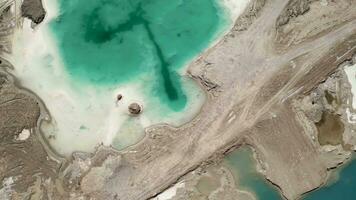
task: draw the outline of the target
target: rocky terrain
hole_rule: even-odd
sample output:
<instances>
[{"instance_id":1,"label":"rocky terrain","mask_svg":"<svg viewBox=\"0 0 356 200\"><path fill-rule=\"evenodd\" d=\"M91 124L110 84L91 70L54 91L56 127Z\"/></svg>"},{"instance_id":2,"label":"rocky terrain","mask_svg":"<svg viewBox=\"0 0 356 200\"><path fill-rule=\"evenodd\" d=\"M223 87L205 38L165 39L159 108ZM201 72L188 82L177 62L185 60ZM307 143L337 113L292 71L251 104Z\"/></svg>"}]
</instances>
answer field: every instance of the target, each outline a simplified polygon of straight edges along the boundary
<instances>
[{"instance_id":1,"label":"rocky terrain","mask_svg":"<svg viewBox=\"0 0 356 200\"><path fill-rule=\"evenodd\" d=\"M269 181L277 185L286 199L297 199L303 194L323 185L327 180L329 171L347 160L356 144L356 140L353 134L354 124L350 123L345 110L352 111L350 87L342 68L355 61L356 45L356 0L333 1L329 0L251 0L250 4L227 35L189 66L188 72L207 93L208 99L195 119L182 127L174 128L164 124L147 128L145 138L137 144L122 151L117 151L108 147L99 147L94 154L74 153L71 159L63 159L53 153L38 129L42 117L47 114L44 103L11 75L11 64L2 58L0 70L0 155L0 180L2 184L0 191L0 199L123 199L138 200L154 198L168 188L185 181L185 187L177 191L176 199L249 199L254 197L233 187L234 183L228 171L217 166L225 154L247 143L254 148L260 165L259 169ZM14 28L21 28L21 16L27 17L39 24L44 15L40 1L24 0L22 5L17 1L5 1L0 5L1 17L0 28L2 53L11 52L11 35ZM207 173L212 177L220 177L213 192L209 194L195 192L194 183Z\"/></svg>"},{"instance_id":2,"label":"rocky terrain","mask_svg":"<svg viewBox=\"0 0 356 200\"><path fill-rule=\"evenodd\" d=\"M34 23L38 24L42 22L46 14L46 12L43 7L42 2L41 0L24 0L21 6L21 10L22 16L28 18L34 22Z\"/></svg>"}]
</instances>

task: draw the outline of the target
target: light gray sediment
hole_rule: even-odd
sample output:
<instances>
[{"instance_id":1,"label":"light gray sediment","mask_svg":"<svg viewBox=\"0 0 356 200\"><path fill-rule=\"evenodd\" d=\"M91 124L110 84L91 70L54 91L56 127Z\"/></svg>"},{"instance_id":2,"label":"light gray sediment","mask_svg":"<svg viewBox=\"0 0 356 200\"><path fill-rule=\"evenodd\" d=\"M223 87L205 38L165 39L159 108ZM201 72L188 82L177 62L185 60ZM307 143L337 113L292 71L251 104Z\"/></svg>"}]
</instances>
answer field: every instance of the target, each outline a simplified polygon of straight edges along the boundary
<instances>
[{"instance_id":1,"label":"light gray sediment","mask_svg":"<svg viewBox=\"0 0 356 200\"><path fill-rule=\"evenodd\" d=\"M201 86L207 92L207 100L196 118L182 127L174 128L167 125L159 125L148 128L144 139L137 144L120 152L107 147L100 146L94 154L75 153L64 170L58 170L60 165L49 157L40 142L31 135L32 146L20 146L9 139L15 136L22 127L33 129L37 126L39 107L34 99L25 95L11 83L1 83L17 93L9 96L20 95L21 99L4 105L13 105L12 116L7 111L0 119L14 123L14 130L4 134L8 143L24 150L24 155L36 156L32 164L28 158L21 168L7 168L1 173L2 181L11 171L15 174L24 173L21 169L28 169L25 174L34 175L40 170L39 176L42 184L39 190L30 190L35 194L44 196L48 194L55 199L59 199L66 195L66 199L90 198L95 199L124 199L137 200L148 199L155 196L203 166L219 161L226 152L236 148L243 143L248 143L255 149L266 177L280 188L283 195L288 199L297 199L301 195L322 185L327 180L328 170L342 163L347 157L349 151L340 145L330 147L320 145L316 139L314 122L319 121L320 115L317 105L309 113L297 103L312 93L325 80L356 53L356 4L354 0L331 1L327 7L318 1L255 0L251 2L232 30L213 47L207 50L190 66L188 72ZM29 183L14 182L14 194L23 195L37 184L32 178ZM0 96L0 100L9 99L7 94ZM10 167L14 161L7 159ZM31 109L24 115L20 115L25 111ZM347 9L340 12L347 5ZM323 15L328 11L329 15Z\"/></svg>"}]
</instances>

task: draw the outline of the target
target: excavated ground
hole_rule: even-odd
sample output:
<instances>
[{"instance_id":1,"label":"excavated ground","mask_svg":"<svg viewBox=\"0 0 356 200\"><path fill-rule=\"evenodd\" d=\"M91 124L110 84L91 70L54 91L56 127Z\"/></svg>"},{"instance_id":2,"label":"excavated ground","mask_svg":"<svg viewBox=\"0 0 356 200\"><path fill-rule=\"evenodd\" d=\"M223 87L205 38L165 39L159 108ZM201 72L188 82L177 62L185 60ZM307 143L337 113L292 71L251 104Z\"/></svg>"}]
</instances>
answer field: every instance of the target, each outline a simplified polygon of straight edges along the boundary
<instances>
[{"instance_id":1,"label":"excavated ground","mask_svg":"<svg viewBox=\"0 0 356 200\"><path fill-rule=\"evenodd\" d=\"M351 106L346 103L351 97L345 76L339 69L347 62L351 62L353 56L356 52L356 0L333 1L301 0L254 0L237 20L235 26L221 41L201 55L189 68L189 72L209 96L200 113L193 121L179 128L173 128L166 125L159 125L148 128L144 139L137 144L121 152L105 147L98 148L95 154L74 153L71 160L65 161L55 156L48 147L37 128L41 112L45 114L44 104L33 94L23 88L3 67L11 65L2 59L0 86L0 156L0 179L2 186L0 190L0 197L11 199L90 199L119 199L140 200L154 197L180 180L188 179L191 173L196 173L203 169L209 169L209 173L225 177L226 182L230 181L229 175L216 169L210 169L212 163L218 163L225 154L243 144L249 144L255 149L261 168L267 179L279 187L283 195L288 199L298 199L300 195L324 184L328 176L328 171L343 162L350 156L350 151L356 143L351 131L355 128L347 122L343 111ZM2 51L11 51L11 44L8 40L14 27L21 25L19 16L12 14L8 6L17 1L6 1L1 7L1 38L0 42ZM320 132L322 124L323 112L339 116L343 129L332 133ZM25 16L36 22L41 19L41 13L31 14L33 6L41 12L41 2L25 0L22 7ZM230 199L237 195L247 199L252 197L227 185L225 195L217 196L221 199ZM333 87L342 84L346 90L337 90ZM21 9L21 5L17 3L14 8ZM15 26L6 26L14 21Z\"/></svg>"}]
</instances>

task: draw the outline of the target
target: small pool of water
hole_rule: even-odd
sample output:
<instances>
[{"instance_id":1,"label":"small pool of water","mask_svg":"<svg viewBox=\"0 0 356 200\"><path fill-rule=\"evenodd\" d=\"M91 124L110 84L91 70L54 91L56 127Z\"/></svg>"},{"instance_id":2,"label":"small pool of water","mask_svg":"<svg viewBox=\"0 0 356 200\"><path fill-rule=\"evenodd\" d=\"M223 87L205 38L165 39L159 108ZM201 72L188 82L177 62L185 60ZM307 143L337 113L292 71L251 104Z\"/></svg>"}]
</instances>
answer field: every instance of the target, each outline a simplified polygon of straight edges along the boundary
<instances>
[{"instance_id":1,"label":"small pool of water","mask_svg":"<svg viewBox=\"0 0 356 200\"><path fill-rule=\"evenodd\" d=\"M321 145L335 145L342 144L343 142L344 125L339 116L336 114L325 111L322 115L322 120L321 118L320 122L316 123L316 126L318 130L318 140Z\"/></svg>"},{"instance_id":2,"label":"small pool of water","mask_svg":"<svg viewBox=\"0 0 356 200\"><path fill-rule=\"evenodd\" d=\"M255 195L258 200L278 200L283 199L279 193L276 188L265 179L256 169L256 160L254 159L252 150L248 147L244 147L238 149L227 155L224 160L224 164L228 167L234 176L238 189L248 191Z\"/></svg>"}]
</instances>

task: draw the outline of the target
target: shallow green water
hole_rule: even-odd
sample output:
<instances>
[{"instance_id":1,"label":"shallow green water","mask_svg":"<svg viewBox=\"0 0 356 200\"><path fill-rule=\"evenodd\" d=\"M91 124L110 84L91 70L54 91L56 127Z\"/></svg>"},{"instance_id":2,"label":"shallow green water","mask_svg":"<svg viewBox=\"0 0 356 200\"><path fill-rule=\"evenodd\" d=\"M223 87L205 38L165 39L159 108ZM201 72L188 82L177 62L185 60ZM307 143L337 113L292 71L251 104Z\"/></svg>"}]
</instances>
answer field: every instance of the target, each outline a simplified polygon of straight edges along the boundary
<instances>
[{"instance_id":1,"label":"shallow green water","mask_svg":"<svg viewBox=\"0 0 356 200\"><path fill-rule=\"evenodd\" d=\"M348 164L337 172L334 173L339 173L338 175L338 179L333 181L333 182L326 186L307 195L304 199L307 200L355 200L356 198L356 161L354 160Z\"/></svg>"},{"instance_id":2,"label":"shallow green water","mask_svg":"<svg viewBox=\"0 0 356 200\"><path fill-rule=\"evenodd\" d=\"M230 169L234 176L236 180L238 188L244 190L252 192L258 200L278 200L282 198L276 188L265 180L261 174L257 172L256 167L256 162L253 156L251 149L245 147L235 151L231 153L225 158L224 162L229 169Z\"/></svg>"},{"instance_id":3,"label":"shallow green water","mask_svg":"<svg viewBox=\"0 0 356 200\"><path fill-rule=\"evenodd\" d=\"M266 181L256 170L255 165L256 163L253 157L251 150L247 148L243 148L233 152L225 158L225 163L232 172L237 181L238 188L244 189L248 191L253 192L256 196L258 200L281 200L283 199L278 192L277 188L276 188ZM354 160L350 162L350 163L334 172L333 176L338 178L331 179L329 184L317 190L307 194L301 199L308 200L356 200L356 161Z\"/></svg>"},{"instance_id":4,"label":"shallow green water","mask_svg":"<svg viewBox=\"0 0 356 200\"><path fill-rule=\"evenodd\" d=\"M177 111L183 109L187 100L181 85L181 77L177 72L185 63L206 48L218 31L227 24L227 19L222 8L213 0L87 0L60 0L60 15L51 24L51 28L55 36L66 67L73 80L86 84L109 86L127 83L129 81L143 81L151 95L160 97L162 103L168 104L170 108ZM155 77L151 78L141 78L145 75Z\"/></svg>"}]
</instances>

